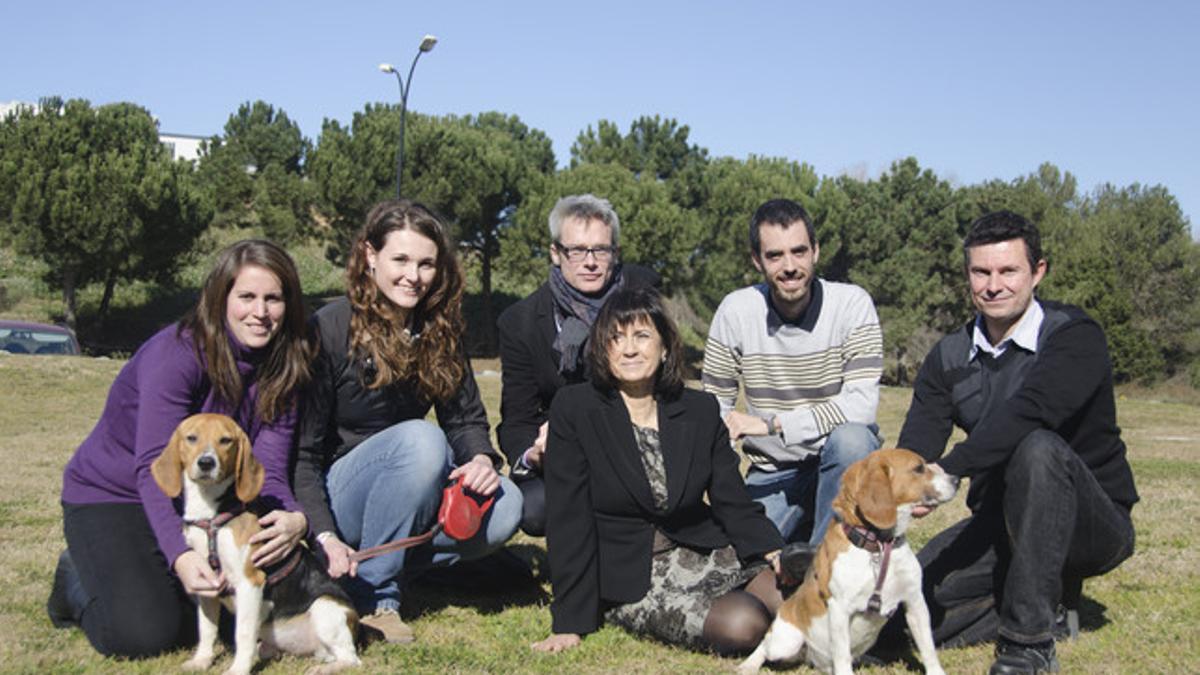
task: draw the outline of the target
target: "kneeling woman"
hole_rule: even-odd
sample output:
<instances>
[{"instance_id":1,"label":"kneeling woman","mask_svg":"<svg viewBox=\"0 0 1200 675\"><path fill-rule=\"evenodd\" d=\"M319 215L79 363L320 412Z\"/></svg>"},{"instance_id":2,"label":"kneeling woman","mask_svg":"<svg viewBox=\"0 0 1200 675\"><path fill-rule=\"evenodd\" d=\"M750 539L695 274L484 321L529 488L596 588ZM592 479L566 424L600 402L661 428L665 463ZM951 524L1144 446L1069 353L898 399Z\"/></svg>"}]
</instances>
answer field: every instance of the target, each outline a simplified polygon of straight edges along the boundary
<instances>
[{"instance_id":1,"label":"kneeling woman","mask_svg":"<svg viewBox=\"0 0 1200 675\"><path fill-rule=\"evenodd\" d=\"M582 635L596 630L602 619L631 631L687 647L727 652L752 649L764 635L781 600L767 559L775 560L783 543L777 530L747 494L716 401L711 395L684 388L682 347L677 330L666 315L659 297L651 288L618 292L606 303L592 327L587 347L593 381L562 388L551 406L546 457L547 542L553 588L553 635L533 645L539 651L558 651L578 645Z\"/></svg>"},{"instance_id":2,"label":"kneeling woman","mask_svg":"<svg viewBox=\"0 0 1200 675\"><path fill-rule=\"evenodd\" d=\"M260 497L272 511L260 520L265 529L255 537L264 543L254 560L262 568L281 561L303 537L308 524L288 485L288 462L295 430L297 393L308 378L309 353L299 278L292 260L280 247L266 241L246 240L223 249L206 281L197 306L176 325L168 326L146 341L116 376L99 422L68 463L63 478L62 504L68 552L61 556L48 609L55 626L80 624L92 645L102 654L140 658L196 642L196 611L187 594L214 596L224 587L224 578L184 542L181 515L151 477L150 468L183 418L199 412L227 413L248 433L255 457L265 466L265 481Z\"/></svg>"},{"instance_id":3,"label":"kneeling woman","mask_svg":"<svg viewBox=\"0 0 1200 675\"><path fill-rule=\"evenodd\" d=\"M314 317L319 345L310 392L306 395L294 485L335 577L350 574L347 586L365 623L382 631L390 642L410 642L414 635L398 616L403 572L484 556L507 542L519 524L522 502L520 490L495 470L501 460L489 442L487 417L462 344L464 325L461 309L464 282L459 262L442 222L424 206L403 199L374 205L350 253L347 268L348 294L321 308ZM424 546L386 554L358 563L350 561L353 551L424 533L434 524L444 485L459 478L471 492L498 497L475 537L461 543L441 534ZM440 427L423 420L431 406L435 409Z\"/></svg>"}]
</instances>

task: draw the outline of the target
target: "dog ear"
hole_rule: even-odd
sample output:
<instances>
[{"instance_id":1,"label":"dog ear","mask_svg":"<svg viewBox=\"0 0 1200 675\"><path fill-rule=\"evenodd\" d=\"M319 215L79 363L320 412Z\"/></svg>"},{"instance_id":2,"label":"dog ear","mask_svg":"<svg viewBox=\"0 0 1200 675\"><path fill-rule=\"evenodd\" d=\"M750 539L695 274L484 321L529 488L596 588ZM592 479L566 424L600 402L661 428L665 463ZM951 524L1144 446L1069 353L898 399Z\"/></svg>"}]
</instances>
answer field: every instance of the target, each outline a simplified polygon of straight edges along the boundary
<instances>
[{"instance_id":1,"label":"dog ear","mask_svg":"<svg viewBox=\"0 0 1200 675\"><path fill-rule=\"evenodd\" d=\"M237 444L237 450L235 487L236 495L241 502L248 503L256 499L262 488L265 477L265 470L253 455L251 442L245 432L234 422L229 425L234 429L234 434Z\"/></svg>"},{"instance_id":2,"label":"dog ear","mask_svg":"<svg viewBox=\"0 0 1200 675\"><path fill-rule=\"evenodd\" d=\"M182 474L183 468L179 446L183 441L184 435L181 429L182 424L176 428L167 444L159 455L153 462L150 468L152 476L159 487L168 497L175 498L182 492Z\"/></svg>"},{"instance_id":3,"label":"dog ear","mask_svg":"<svg viewBox=\"0 0 1200 675\"><path fill-rule=\"evenodd\" d=\"M856 509L854 496L859 493L859 484L865 463L862 461L857 461L847 468L840 479L840 488L831 505L832 509L845 522L853 523Z\"/></svg>"},{"instance_id":4,"label":"dog ear","mask_svg":"<svg viewBox=\"0 0 1200 675\"><path fill-rule=\"evenodd\" d=\"M890 476L888 475L886 463L868 460L858 486L858 505L859 511L864 520L881 530L888 530L896 526L896 502L892 493Z\"/></svg>"}]
</instances>

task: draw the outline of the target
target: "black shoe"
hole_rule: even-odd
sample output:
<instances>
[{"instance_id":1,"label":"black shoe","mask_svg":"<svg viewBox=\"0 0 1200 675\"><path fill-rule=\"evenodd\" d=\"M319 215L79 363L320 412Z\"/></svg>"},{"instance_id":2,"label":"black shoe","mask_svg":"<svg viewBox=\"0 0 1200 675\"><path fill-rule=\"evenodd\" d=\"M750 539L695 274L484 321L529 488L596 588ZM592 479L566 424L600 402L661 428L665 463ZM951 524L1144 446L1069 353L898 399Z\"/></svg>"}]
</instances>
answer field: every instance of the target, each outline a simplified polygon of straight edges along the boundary
<instances>
[{"instance_id":1,"label":"black shoe","mask_svg":"<svg viewBox=\"0 0 1200 675\"><path fill-rule=\"evenodd\" d=\"M1060 670L1053 641L1032 645L1017 643L1000 638L995 649L996 658L989 671L989 675L1035 675L1039 673L1055 673Z\"/></svg>"},{"instance_id":2,"label":"black shoe","mask_svg":"<svg viewBox=\"0 0 1200 675\"><path fill-rule=\"evenodd\" d=\"M51 593L46 605L48 614L52 624L57 628L66 628L78 625L81 607L77 607L75 602L82 594L82 588L68 551L64 550L60 555L55 572Z\"/></svg>"},{"instance_id":3,"label":"black shoe","mask_svg":"<svg viewBox=\"0 0 1200 675\"><path fill-rule=\"evenodd\" d=\"M817 546L806 542L795 542L785 545L782 549L779 557L781 572L780 583L785 586L795 586L801 584L815 556Z\"/></svg>"}]
</instances>

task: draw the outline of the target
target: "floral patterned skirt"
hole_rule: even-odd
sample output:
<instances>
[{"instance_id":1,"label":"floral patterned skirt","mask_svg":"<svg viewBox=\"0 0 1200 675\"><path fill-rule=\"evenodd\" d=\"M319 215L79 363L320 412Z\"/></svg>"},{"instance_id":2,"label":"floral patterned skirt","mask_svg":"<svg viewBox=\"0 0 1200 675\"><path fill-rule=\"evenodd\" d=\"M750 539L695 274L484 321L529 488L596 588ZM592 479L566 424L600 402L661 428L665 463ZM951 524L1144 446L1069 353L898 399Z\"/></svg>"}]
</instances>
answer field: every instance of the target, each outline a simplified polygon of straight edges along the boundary
<instances>
[{"instance_id":1,"label":"floral patterned skirt","mask_svg":"<svg viewBox=\"0 0 1200 675\"><path fill-rule=\"evenodd\" d=\"M633 633L693 649L707 649L707 644L702 637L704 623L713 601L726 593L744 586L766 567L765 562L742 567L733 546L707 551L697 551L681 545L653 555L649 591L637 602L614 606L605 613L605 620Z\"/></svg>"}]
</instances>

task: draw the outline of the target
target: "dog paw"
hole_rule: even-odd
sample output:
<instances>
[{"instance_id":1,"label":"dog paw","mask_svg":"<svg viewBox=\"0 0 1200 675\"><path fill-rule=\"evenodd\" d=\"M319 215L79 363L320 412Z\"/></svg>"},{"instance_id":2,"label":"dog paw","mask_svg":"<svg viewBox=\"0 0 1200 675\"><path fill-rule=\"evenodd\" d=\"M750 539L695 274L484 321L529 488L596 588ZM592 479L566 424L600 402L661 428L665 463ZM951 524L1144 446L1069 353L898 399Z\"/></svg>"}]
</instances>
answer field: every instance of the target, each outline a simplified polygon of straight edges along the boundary
<instances>
[{"instance_id":1,"label":"dog paw","mask_svg":"<svg viewBox=\"0 0 1200 675\"><path fill-rule=\"evenodd\" d=\"M181 668L185 671L203 671L208 669L212 664L214 657L210 654L208 655L196 655L183 664Z\"/></svg>"}]
</instances>

